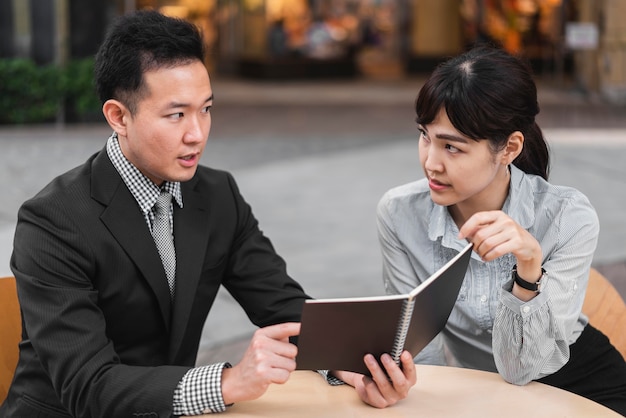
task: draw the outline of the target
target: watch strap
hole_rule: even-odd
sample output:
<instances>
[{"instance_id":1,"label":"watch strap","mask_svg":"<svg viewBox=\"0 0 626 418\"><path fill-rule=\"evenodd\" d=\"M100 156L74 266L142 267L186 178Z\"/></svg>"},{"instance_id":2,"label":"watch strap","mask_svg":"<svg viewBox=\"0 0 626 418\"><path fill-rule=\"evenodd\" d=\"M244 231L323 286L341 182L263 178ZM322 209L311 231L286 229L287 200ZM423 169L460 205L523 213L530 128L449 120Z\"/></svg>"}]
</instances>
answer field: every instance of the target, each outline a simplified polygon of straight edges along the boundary
<instances>
[{"instance_id":1,"label":"watch strap","mask_svg":"<svg viewBox=\"0 0 626 418\"><path fill-rule=\"evenodd\" d=\"M518 284L521 287L530 291L539 292L541 283L546 273L545 269L542 268L542 274L538 281L534 283L529 282L523 279L518 275L517 270L517 266L515 265L512 270L512 274L514 282Z\"/></svg>"}]
</instances>

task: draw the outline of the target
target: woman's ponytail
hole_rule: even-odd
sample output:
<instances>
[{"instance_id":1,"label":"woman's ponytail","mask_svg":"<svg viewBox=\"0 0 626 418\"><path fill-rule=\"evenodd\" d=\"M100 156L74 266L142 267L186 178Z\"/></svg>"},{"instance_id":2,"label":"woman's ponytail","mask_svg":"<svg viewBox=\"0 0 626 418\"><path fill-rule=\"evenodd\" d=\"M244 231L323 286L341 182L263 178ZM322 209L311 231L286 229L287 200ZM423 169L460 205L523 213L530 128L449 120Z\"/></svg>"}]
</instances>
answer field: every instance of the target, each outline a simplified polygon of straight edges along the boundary
<instances>
[{"instance_id":1,"label":"woman's ponytail","mask_svg":"<svg viewBox=\"0 0 626 418\"><path fill-rule=\"evenodd\" d=\"M536 122L533 122L526 132L523 132L525 138L522 151L518 157L513 162L514 165L526 173L540 176L546 180L548 180L550 166L549 155L549 149L542 132Z\"/></svg>"}]
</instances>

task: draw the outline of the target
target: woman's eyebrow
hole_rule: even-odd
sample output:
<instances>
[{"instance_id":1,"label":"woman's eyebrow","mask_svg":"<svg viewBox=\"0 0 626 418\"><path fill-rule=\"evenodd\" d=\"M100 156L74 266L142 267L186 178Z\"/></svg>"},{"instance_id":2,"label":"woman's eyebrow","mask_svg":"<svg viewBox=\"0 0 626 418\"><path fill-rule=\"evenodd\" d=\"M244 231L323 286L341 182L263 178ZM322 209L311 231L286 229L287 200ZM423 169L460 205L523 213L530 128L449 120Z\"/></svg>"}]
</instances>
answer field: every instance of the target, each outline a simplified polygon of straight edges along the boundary
<instances>
[{"instance_id":1,"label":"woman's eyebrow","mask_svg":"<svg viewBox=\"0 0 626 418\"><path fill-rule=\"evenodd\" d=\"M451 134L441 133L437 134L436 133L436 138L450 141L464 143L468 143L468 139L464 137Z\"/></svg>"},{"instance_id":2,"label":"woman's eyebrow","mask_svg":"<svg viewBox=\"0 0 626 418\"><path fill-rule=\"evenodd\" d=\"M463 143L467 143L469 142L467 138L462 136L452 134L444 133L439 133L434 136L438 139L446 140L451 141ZM422 124L418 123L418 128L422 129L427 133L429 133L427 126Z\"/></svg>"}]
</instances>

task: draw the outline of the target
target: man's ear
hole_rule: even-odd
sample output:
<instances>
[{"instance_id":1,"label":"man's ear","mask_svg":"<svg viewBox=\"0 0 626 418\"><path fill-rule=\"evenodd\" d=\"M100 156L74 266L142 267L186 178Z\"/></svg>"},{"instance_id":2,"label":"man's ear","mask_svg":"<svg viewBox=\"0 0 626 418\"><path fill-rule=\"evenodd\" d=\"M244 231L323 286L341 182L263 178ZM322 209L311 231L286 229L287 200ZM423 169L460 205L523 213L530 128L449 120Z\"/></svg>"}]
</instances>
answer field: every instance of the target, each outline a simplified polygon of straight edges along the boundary
<instances>
[{"instance_id":1,"label":"man's ear","mask_svg":"<svg viewBox=\"0 0 626 418\"><path fill-rule=\"evenodd\" d=\"M114 99L108 99L103 106L103 114L111 128L120 136L126 136L126 128L127 122L130 117L130 113L127 107L119 101Z\"/></svg>"},{"instance_id":2,"label":"man's ear","mask_svg":"<svg viewBox=\"0 0 626 418\"><path fill-rule=\"evenodd\" d=\"M502 164L507 165L511 164L516 157L522 152L524 144L525 137L520 131L516 131L511 134L507 140L506 146L502 155Z\"/></svg>"}]
</instances>

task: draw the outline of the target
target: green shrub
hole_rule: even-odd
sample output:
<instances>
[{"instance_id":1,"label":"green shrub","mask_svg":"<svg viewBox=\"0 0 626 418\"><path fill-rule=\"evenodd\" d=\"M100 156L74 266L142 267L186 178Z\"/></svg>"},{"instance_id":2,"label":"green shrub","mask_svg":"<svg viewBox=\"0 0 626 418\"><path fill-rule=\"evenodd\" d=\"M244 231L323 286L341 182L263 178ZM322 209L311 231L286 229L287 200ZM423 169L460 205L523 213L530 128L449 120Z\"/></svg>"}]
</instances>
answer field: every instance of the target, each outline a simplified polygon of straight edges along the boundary
<instances>
[{"instance_id":1,"label":"green shrub","mask_svg":"<svg viewBox=\"0 0 626 418\"><path fill-rule=\"evenodd\" d=\"M96 114L101 115L101 104L96 94L93 77L94 63L93 58L85 58L87 59L72 60L68 65L64 72L66 79L65 83L66 87L66 104L68 107L68 113L71 113L81 119Z\"/></svg>"},{"instance_id":2,"label":"green shrub","mask_svg":"<svg viewBox=\"0 0 626 418\"><path fill-rule=\"evenodd\" d=\"M0 123L18 123L49 122L55 119L59 104L63 97L64 87L63 78L57 66L37 66L32 61L23 59L1 59L0 64Z\"/></svg>"},{"instance_id":3,"label":"green shrub","mask_svg":"<svg viewBox=\"0 0 626 418\"><path fill-rule=\"evenodd\" d=\"M24 59L0 59L0 124L18 124L51 122L55 120L61 104L65 104L65 113L64 117L71 121L87 119L93 119L95 115L101 116L101 106L97 98L93 84L93 72L94 60L91 58L71 60L64 69L54 65L38 66L30 60Z\"/></svg>"}]
</instances>

